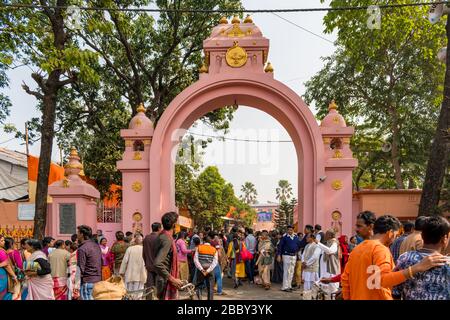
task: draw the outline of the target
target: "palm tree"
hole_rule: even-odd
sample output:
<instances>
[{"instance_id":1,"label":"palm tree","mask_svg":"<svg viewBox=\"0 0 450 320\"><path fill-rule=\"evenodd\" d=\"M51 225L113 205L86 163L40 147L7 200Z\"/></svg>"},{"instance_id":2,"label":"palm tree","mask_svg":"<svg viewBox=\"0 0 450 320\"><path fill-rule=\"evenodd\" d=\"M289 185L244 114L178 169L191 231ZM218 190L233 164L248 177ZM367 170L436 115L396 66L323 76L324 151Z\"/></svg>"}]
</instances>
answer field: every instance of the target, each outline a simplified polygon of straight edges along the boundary
<instances>
[{"instance_id":1,"label":"palm tree","mask_svg":"<svg viewBox=\"0 0 450 320\"><path fill-rule=\"evenodd\" d=\"M249 205L254 204L258 201L256 201L257 197L257 192L254 184L250 182L246 182L242 185L241 190L242 194L240 197L240 199L244 202Z\"/></svg>"},{"instance_id":2,"label":"palm tree","mask_svg":"<svg viewBox=\"0 0 450 320\"><path fill-rule=\"evenodd\" d=\"M293 195L292 191L292 187L290 183L286 180L280 180L278 184L278 186L280 187L276 188L276 199L280 201L281 202L289 200L292 196Z\"/></svg>"}]
</instances>

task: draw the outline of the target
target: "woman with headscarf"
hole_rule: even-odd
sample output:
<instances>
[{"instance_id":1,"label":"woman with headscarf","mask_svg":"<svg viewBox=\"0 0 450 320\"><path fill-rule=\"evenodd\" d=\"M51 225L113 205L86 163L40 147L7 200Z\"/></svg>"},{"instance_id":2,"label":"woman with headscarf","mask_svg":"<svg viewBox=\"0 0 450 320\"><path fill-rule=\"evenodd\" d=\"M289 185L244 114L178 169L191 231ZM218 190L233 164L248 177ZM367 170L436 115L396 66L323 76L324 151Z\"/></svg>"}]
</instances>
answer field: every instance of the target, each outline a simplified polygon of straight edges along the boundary
<instances>
[{"instance_id":1,"label":"woman with headscarf","mask_svg":"<svg viewBox=\"0 0 450 320\"><path fill-rule=\"evenodd\" d=\"M42 245L40 241L35 239L29 239L26 243L26 250L32 254L24 269L25 274L27 277L28 291L27 300L55 300L53 288L54 283L51 274L51 267L47 257L42 250Z\"/></svg>"},{"instance_id":2,"label":"woman with headscarf","mask_svg":"<svg viewBox=\"0 0 450 320\"><path fill-rule=\"evenodd\" d=\"M350 250L346 235L341 235L338 239L340 244L341 252L341 262L340 260L341 266L341 270L343 271L348 260L350 252Z\"/></svg>"},{"instance_id":3,"label":"woman with headscarf","mask_svg":"<svg viewBox=\"0 0 450 320\"><path fill-rule=\"evenodd\" d=\"M108 246L107 245L107 240L104 236L99 239L99 244L101 249L102 255L102 280L104 281L110 278L112 274L111 269L112 261L112 257Z\"/></svg>"}]
</instances>

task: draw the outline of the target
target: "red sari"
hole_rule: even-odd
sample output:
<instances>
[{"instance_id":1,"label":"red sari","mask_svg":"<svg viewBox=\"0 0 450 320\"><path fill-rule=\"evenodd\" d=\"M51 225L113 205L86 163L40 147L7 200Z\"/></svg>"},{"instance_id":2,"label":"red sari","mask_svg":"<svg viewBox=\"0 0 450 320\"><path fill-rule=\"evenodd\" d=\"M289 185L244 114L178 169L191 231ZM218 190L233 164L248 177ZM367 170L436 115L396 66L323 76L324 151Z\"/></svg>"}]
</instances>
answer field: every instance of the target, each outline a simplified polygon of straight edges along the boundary
<instances>
[{"instance_id":1,"label":"red sari","mask_svg":"<svg viewBox=\"0 0 450 320\"><path fill-rule=\"evenodd\" d=\"M346 236L345 235L341 235L343 236L340 236L338 240L339 240L341 251L342 252L341 267L342 273L344 269L349 257L349 246L345 241Z\"/></svg>"},{"instance_id":2,"label":"red sari","mask_svg":"<svg viewBox=\"0 0 450 320\"><path fill-rule=\"evenodd\" d=\"M55 299L56 300L68 300L68 290L67 281L68 281L67 277L53 277L53 288Z\"/></svg>"}]
</instances>

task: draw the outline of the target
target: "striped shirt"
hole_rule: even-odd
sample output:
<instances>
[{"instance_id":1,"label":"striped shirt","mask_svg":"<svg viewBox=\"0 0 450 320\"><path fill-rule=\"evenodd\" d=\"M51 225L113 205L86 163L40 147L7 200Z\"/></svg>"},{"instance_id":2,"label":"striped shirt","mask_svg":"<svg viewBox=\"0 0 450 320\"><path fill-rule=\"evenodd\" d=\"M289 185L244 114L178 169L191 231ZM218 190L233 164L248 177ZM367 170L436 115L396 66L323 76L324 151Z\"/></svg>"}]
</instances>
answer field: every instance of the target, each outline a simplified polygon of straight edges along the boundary
<instances>
[{"instance_id":1,"label":"striped shirt","mask_svg":"<svg viewBox=\"0 0 450 320\"><path fill-rule=\"evenodd\" d=\"M216 249L208 243L204 243L206 244L199 245L195 252L194 259L194 263L197 268L201 271L207 270L205 271L209 274L216 266L218 262L218 254Z\"/></svg>"}]
</instances>

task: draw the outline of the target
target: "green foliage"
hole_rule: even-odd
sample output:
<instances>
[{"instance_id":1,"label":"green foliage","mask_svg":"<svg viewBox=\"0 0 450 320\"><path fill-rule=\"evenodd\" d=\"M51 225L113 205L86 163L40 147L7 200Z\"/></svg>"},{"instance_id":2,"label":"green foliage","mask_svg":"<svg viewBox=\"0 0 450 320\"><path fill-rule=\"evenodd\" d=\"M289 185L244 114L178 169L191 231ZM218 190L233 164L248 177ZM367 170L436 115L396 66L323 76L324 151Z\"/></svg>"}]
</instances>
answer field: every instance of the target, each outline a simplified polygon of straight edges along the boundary
<instances>
[{"instance_id":1,"label":"green foliage","mask_svg":"<svg viewBox=\"0 0 450 320\"><path fill-rule=\"evenodd\" d=\"M234 193L233 186L225 181L219 172L217 167L213 166L207 167L204 171L197 175L198 171L186 164L178 164L175 169L176 203L179 208L187 208L190 212L196 226L200 227L211 226L215 228L221 228L224 221L220 218L227 214L231 207L234 207L237 214L236 218L240 219L240 213L245 212L242 218L245 226L252 226L257 213L251 207L237 198Z\"/></svg>"},{"instance_id":2,"label":"green foliage","mask_svg":"<svg viewBox=\"0 0 450 320\"><path fill-rule=\"evenodd\" d=\"M241 186L241 190L242 194L240 200L244 202L249 205L257 203L257 192L254 184L250 182L246 182Z\"/></svg>"},{"instance_id":3,"label":"green foliage","mask_svg":"<svg viewBox=\"0 0 450 320\"><path fill-rule=\"evenodd\" d=\"M325 65L306 85L305 99L307 103L314 103L318 110L318 117L323 117L327 112L327 105L334 98L339 106L339 111L346 119L348 125L356 126L356 132L351 145L355 155L359 161L359 166L354 172L355 187L401 188L408 179L412 186L421 185L425 171L425 167L438 113L442 98L444 67L436 58L438 50L446 45L445 27L442 21L434 25L430 24L427 18L427 6L382 10L381 29L371 29L367 27L368 13L364 11L329 11L324 19L325 31L330 33L337 30L336 51L332 56L324 58ZM364 0L333 0L330 5L334 7L371 5L374 1ZM381 152L381 147L387 141L393 146L390 152ZM394 3L411 3L415 1L378 1L377 4Z\"/></svg>"},{"instance_id":4,"label":"green foliage","mask_svg":"<svg viewBox=\"0 0 450 320\"><path fill-rule=\"evenodd\" d=\"M283 233L286 232L286 227L289 225L294 225L294 211L296 204L297 206L297 201L294 197L291 201L282 200L280 204L279 208L275 209L275 215L274 220L276 229Z\"/></svg>"},{"instance_id":5,"label":"green foliage","mask_svg":"<svg viewBox=\"0 0 450 320\"><path fill-rule=\"evenodd\" d=\"M220 14L195 14L163 13L156 15L145 13L111 11L106 13L99 11L82 11L79 31L74 30L77 42L98 57L99 63L90 62L97 82L88 82L81 78L68 90L64 90L59 97L57 118L58 144L67 150L73 145L82 150L86 174L96 180L101 191L107 190L110 183L121 184L121 176L115 168L116 162L121 159L124 146L120 134L120 129L126 128L139 103L144 103L147 113L155 125L170 102L184 89L198 79L198 70L202 60L201 54L203 41L209 34L212 26L216 25L220 18ZM211 9L215 7L223 9L241 9L240 0L168 1L151 1L147 0L123 1L98 0L98 1L77 1L81 4L89 6L120 8L136 8L149 6L162 8ZM218 130L227 130L234 111L233 107L217 106L221 108L202 117L203 122ZM71 59L92 59L81 52L78 58L77 54ZM53 59L47 64L54 64Z\"/></svg>"},{"instance_id":6,"label":"green foliage","mask_svg":"<svg viewBox=\"0 0 450 320\"><path fill-rule=\"evenodd\" d=\"M289 200L292 196L293 195L292 188L291 184L287 181L289 180L280 180L278 186L280 186L276 188L276 199L280 201L281 202Z\"/></svg>"}]
</instances>

